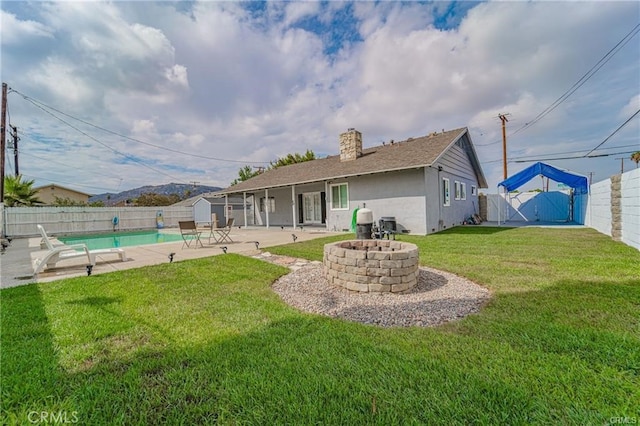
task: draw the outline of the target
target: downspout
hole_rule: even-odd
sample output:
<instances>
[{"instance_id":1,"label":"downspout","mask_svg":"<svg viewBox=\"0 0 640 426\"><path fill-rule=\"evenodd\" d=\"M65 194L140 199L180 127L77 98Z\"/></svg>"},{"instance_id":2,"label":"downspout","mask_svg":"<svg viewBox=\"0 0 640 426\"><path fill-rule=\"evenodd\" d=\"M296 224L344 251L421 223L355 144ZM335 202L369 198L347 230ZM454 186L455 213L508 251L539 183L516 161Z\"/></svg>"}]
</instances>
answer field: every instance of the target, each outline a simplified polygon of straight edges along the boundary
<instances>
[{"instance_id":1,"label":"downspout","mask_svg":"<svg viewBox=\"0 0 640 426\"><path fill-rule=\"evenodd\" d=\"M437 232L441 231L441 223L443 223L442 215L442 211L444 202L443 193L442 191L443 185L441 177L442 166L438 166L437 168L438 176L438 191L439 195L438 204L438 217Z\"/></svg>"},{"instance_id":2,"label":"downspout","mask_svg":"<svg viewBox=\"0 0 640 426\"><path fill-rule=\"evenodd\" d=\"M425 235L429 234L429 220L428 195L428 176L427 167L423 167L423 177L424 193L425 197L424 199L425 219Z\"/></svg>"}]
</instances>

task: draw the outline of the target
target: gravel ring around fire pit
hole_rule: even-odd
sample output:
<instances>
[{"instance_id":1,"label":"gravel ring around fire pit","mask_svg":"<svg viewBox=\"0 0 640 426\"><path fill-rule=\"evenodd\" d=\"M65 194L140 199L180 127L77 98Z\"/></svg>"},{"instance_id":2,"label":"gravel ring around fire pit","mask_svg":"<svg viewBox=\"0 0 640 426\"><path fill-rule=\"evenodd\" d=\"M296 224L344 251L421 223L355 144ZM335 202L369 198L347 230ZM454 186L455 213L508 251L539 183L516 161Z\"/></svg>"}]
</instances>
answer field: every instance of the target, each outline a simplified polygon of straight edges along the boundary
<instances>
[{"instance_id":1,"label":"gravel ring around fire pit","mask_svg":"<svg viewBox=\"0 0 640 426\"><path fill-rule=\"evenodd\" d=\"M403 293L357 293L329 284L323 273L322 264L314 263L302 267L278 279L272 286L273 290L288 304L302 311L361 323L386 327L433 326L460 319L470 314L477 313L491 296L488 290L466 279L447 272L420 266L417 286Z\"/></svg>"}]
</instances>

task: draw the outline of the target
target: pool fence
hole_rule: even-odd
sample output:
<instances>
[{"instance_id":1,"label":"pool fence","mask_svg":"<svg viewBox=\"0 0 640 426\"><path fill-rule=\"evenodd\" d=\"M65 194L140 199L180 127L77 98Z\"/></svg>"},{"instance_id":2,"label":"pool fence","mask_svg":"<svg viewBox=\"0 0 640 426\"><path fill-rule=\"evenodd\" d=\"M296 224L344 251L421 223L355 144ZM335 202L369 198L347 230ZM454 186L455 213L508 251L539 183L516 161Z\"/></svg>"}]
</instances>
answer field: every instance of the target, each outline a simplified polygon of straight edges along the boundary
<instances>
[{"instance_id":1,"label":"pool fence","mask_svg":"<svg viewBox=\"0 0 640 426\"><path fill-rule=\"evenodd\" d=\"M86 206L72 207L0 207L1 211L0 215L2 234L11 237L31 237L40 235L36 226L40 223L50 235L67 235L155 229L160 227L165 228L177 228L179 220L193 220L193 208L189 206L133 207L90 207Z\"/></svg>"}]
</instances>

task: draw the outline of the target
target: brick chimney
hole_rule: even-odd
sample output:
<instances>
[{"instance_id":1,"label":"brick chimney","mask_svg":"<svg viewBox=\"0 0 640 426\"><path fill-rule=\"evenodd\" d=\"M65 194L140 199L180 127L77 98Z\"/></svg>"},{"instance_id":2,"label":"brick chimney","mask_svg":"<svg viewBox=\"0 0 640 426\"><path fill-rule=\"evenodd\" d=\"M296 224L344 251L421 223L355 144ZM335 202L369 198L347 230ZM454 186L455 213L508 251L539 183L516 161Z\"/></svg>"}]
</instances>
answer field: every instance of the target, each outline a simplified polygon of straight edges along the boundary
<instances>
[{"instance_id":1,"label":"brick chimney","mask_svg":"<svg viewBox=\"0 0 640 426\"><path fill-rule=\"evenodd\" d=\"M358 131L353 128L349 128L345 133L340 134L340 161L349 161L354 160L362 155L362 134Z\"/></svg>"}]
</instances>

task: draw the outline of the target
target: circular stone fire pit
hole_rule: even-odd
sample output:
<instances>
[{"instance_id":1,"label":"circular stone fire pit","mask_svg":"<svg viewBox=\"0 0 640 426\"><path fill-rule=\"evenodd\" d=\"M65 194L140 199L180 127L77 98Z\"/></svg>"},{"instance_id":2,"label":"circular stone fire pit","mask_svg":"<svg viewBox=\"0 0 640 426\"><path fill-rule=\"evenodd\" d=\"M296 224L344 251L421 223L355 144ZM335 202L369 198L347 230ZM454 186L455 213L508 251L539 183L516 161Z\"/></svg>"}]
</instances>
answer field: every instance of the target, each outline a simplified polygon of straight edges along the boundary
<instances>
[{"instance_id":1,"label":"circular stone fire pit","mask_svg":"<svg viewBox=\"0 0 640 426\"><path fill-rule=\"evenodd\" d=\"M399 241L381 240L349 240L325 245L323 262L324 268L324 275L330 284L343 287L349 290L361 292L401 292L409 290L416 285L419 272L418 265L418 250L416 245Z\"/></svg>"}]
</instances>

